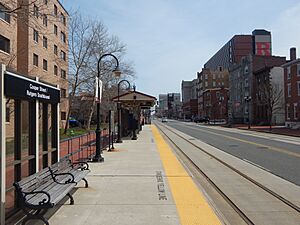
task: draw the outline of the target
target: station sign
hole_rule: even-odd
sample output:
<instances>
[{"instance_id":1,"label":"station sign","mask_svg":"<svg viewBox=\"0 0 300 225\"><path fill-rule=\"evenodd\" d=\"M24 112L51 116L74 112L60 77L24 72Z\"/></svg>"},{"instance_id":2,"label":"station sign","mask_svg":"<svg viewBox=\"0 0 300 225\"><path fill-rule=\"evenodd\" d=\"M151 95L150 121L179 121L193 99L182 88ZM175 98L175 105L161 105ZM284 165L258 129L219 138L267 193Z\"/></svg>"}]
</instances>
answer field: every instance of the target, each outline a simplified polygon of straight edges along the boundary
<instances>
[{"instance_id":1,"label":"station sign","mask_svg":"<svg viewBox=\"0 0 300 225\"><path fill-rule=\"evenodd\" d=\"M60 102L60 91L59 89L43 83L29 79L30 78L23 77L19 75L11 73L5 73L4 80L5 85L3 86L5 87L4 92L6 97L8 97L17 98L25 100L38 100L42 102L48 103L55 104Z\"/></svg>"}]
</instances>

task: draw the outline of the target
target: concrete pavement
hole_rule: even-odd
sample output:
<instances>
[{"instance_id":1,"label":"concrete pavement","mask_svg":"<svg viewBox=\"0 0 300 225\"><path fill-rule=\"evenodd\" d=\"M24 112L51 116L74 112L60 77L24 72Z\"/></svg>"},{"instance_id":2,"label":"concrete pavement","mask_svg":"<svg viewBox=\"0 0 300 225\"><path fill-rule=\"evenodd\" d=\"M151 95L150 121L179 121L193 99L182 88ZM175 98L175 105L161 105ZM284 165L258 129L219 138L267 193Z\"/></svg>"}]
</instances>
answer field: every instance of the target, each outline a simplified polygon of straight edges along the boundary
<instances>
[{"instance_id":1,"label":"concrete pavement","mask_svg":"<svg viewBox=\"0 0 300 225\"><path fill-rule=\"evenodd\" d=\"M126 140L121 144L115 144L116 149L110 153L105 151L103 155L105 159L105 163L90 163L91 172L86 179L89 181L89 188L84 188L82 183L73 195L75 201L75 205L68 205L68 202L61 206L49 220L51 225L65 225L69 224L76 225L94 225L98 224L115 225L130 225L155 224L176 225L180 224L175 204L169 189L168 184L165 179L165 173L153 137L150 127L144 127L144 130L141 132L137 141ZM157 186L160 185L161 191Z\"/></svg>"}]
</instances>

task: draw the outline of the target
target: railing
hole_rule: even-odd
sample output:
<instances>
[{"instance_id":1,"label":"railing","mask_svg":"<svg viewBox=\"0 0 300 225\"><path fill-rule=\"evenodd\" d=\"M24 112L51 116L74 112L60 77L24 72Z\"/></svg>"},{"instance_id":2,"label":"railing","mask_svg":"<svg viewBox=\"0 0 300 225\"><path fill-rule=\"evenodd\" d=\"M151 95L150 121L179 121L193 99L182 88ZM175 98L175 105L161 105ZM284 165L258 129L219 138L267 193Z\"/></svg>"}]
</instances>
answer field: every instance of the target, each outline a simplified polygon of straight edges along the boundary
<instances>
[{"instance_id":1,"label":"railing","mask_svg":"<svg viewBox=\"0 0 300 225\"><path fill-rule=\"evenodd\" d=\"M87 132L89 133L83 135L77 136L71 138L65 139L60 142L60 158L64 158L67 157L71 159L73 161L90 160L93 156L95 153L96 147L95 149L96 137L95 132ZM104 129L101 133L101 146L102 150L107 149L111 143L113 139L115 140L116 135L114 135L114 138L108 135L108 131ZM109 142L109 138L111 138L110 140Z\"/></svg>"}]
</instances>

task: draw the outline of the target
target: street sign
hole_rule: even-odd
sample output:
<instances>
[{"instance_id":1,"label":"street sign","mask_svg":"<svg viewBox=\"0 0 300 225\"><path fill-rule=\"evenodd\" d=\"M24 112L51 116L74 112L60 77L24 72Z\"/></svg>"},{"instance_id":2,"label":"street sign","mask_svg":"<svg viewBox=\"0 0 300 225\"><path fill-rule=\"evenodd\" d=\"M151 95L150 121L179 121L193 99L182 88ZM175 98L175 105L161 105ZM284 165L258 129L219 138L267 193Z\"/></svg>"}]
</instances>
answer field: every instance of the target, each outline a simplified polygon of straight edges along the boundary
<instances>
[{"instance_id":1,"label":"street sign","mask_svg":"<svg viewBox=\"0 0 300 225\"><path fill-rule=\"evenodd\" d=\"M97 77L96 76L95 83L95 88L96 90L95 95L96 101L100 101L101 103L102 95L102 81Z\"/></svg>"}]
</instances>

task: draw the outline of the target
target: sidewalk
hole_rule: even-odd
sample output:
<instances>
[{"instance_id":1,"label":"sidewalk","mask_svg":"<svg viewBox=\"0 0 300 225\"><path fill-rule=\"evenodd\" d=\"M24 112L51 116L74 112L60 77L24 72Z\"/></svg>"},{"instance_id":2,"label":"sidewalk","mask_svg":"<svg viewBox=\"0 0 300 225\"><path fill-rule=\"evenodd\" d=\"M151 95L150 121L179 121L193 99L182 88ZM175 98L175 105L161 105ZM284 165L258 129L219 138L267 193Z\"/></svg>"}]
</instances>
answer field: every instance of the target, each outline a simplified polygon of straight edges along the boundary
<instances>
[{"instance_id":1,"label":"sidewalk","mask_svg":"<svg viewBox=\"0 0 300 225\"><path fill-rule=\"evenodd\" d=\"M209 224L220 225L221 223L213 210L209 205L205 197L193 181L191 177L178 160L155 126L144 126L142 131L136 141L128 140L123 140L123 143L115 145L115 150L111 152L104 152L103 155L105 159L105 163L89 163L91 171L87 178L89 184L89 188L84 188L84 184L80 183L73 194L75 205L68 205L68 201L48 214L49 222L52 225L63 225L67 224L78 225L172 225Z\"/></svg>"},{"instance_id":2,"label":"sidewalk","mask_svg":"<svg viewBox=\"0 0 300 225\"><path fill-rule=\"evenodd\" d=\"M273 126L271 130L269 126L252 126L251 125L250 130L261 132L276 134L291 136L300 137L300 130L298 129L293 129L285 127L279 126ZM238 126L234 126L239 129L243 129L247 130L248 128L248 126L246 125L242 125Z\"/></svg>"},{"instance_id":3,"label":"sidewalk","mask_svg":"<svg viewBox=\"0 0 300 225\"><path fill-rule=\"evenodd\" d=\"M112 152L108 152L104 151L103 156L105 159L105 163L90 163L91 172L88 176L89 188L85 188L82 182L79 187L73 195L75 201L75 205L68 205L68 201L61 206L49 220L51 225L60 225L64 224L81 225L91 225L95 224L108 225L113 225L117 224L124 225L158 224L171 225L176 225L180 224L175 205L165 178L165 173L155 144L150 126L145 126L143 130L140 134L137 141L128 140L124 140L122 144L115 144L116 149Z\"/></svg>"}]
</instances>

